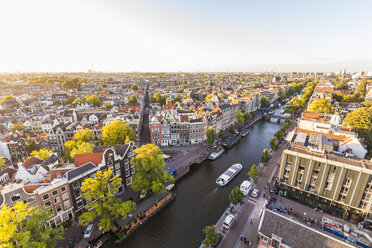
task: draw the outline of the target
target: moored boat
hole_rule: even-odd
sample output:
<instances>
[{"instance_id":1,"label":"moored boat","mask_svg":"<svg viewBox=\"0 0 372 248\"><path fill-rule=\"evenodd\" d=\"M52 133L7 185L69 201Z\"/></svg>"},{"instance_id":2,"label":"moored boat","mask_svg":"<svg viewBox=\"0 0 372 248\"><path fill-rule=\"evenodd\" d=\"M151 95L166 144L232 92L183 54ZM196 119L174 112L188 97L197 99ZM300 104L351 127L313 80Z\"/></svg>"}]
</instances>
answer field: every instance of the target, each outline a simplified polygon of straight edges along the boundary
<instances>
[{"instance_id":1,"label":"moored boat","mask_svg":"<svg viewBox=\"0 0 372 248\"><path fill-rule=\"evenodd\" d=\"M209 156L208 159L213 160L217 159L218 157L222 155L225 150L226 149L221 148L217 148L216 151L212 152Z\"/></svg>"},{"instance_id":2,"label":"moored boat","mask_svg":"<svg viewBox=\"0 0 372 248\"><path fill-rule=\"evenodd\" d=\"M216 184L219 186L224 186L228 184L241 170L242 169L242 165L240 164L234 164L228 168L216 181Z\"/></svg>"},{"instance_id":3,"label":"moored boat","mask_svg":"<svg viewBox=\"0 0 372 248\"><path fill-rule=\"evenodd\" d=\"M248 135L249 133L249 132L247 129L245 132L244 130L241 134L242 137L244 137Z\"/></svg>"}]
</instances>

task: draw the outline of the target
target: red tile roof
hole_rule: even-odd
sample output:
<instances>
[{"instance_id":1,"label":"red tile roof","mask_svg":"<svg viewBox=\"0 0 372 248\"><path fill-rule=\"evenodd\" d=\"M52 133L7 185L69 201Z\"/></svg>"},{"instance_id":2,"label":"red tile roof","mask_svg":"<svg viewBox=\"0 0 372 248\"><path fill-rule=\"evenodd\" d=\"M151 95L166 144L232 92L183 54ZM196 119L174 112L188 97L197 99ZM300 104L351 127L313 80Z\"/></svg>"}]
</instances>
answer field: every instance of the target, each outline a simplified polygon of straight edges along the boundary
<instances>
[{"instance_id":1,"label":"red tile roof","mask_svg":"<svg viewBox=\"0 0 372 248\"><path fill-rule=\"evenodd\" d=\"M73 168L63 168L61 169L52 169L51 172L51 180L52 180L58 177L59 175L62 176L67 172L71 170Z\"/></svg>"},{"instance_id":2,"label":"red tile roof","mask_svg":"<svg viewBox=\"0 0 372 248\"><path fill-rule=\"evenodd\" d=\"M36 184L34 185L24 185L23 187L25 192L30 194L32 193L38 188L44 185L39 184Z\"/></svg>"},{"instance_id":3,"label":"red tile roof","mask_svg":"<svg viewBox=\"0 0 372 248\"><path fill-rule=\"evenodd\" d=\"M36 164L41 164L42 162L42 160L41 160L36 157L33 156L28 159L22 164L24 168L28 169L31 165Z\"/></svg>"},{"instance_id":4,"label":"red tile roof","mask_svg":"<svg viewBox=\"0 0 372 248\"><path fill-rule=\"evenodd\" d=\"M102 154L104 153L90 153L88 154L77 154L75 157L75 166L78 167L85 164L89 162L91 162L96 165L98 165L102 160Z\"/></svg>"}]
</instances>

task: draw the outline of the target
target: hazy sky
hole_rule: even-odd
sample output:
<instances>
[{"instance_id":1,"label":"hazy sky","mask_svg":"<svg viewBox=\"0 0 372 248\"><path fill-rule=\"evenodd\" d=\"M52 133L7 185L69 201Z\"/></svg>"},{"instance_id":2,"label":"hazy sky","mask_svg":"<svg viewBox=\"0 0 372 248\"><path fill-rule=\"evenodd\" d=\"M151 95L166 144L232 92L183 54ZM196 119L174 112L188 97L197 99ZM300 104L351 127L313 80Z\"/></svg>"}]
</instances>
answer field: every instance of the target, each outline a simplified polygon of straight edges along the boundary
<instances>
[{"instance_id":1,"label":"hazy sky","mask_svg":"<svg viewBox=\"0 0 372 248\"><path fill-rule=\"evenodd\" d=\"M142 1L108 0L1 0L0 5L1 36L0 41L0 71L86 71L91 68L103 71L294 71L337 71L344 67L349 71L372 70L372 1L342 1L256 0L229 1L207 0L147 0Z\"/></svg>"}]
</instances>

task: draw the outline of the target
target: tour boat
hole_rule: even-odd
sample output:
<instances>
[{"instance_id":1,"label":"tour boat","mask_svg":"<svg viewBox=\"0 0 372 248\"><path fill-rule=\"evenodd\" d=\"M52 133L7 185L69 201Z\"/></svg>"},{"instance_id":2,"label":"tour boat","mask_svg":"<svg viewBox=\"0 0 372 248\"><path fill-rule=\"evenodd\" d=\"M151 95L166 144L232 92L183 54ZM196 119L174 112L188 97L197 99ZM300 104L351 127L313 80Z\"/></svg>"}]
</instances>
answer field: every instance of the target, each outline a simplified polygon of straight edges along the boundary
<instances>
[{"instance_id":1,"label":"tour boat","mask_svg":"<svg viewBox=\"0 0 372 248\"><path fill-rule=\"evenodd\" d=\"M222 154L225 150L222 148L217 148L216 151L212 152L209 156L208 159L213 160L217 159L221 154L222 156Z\"/></svg>"},{"instance_id":2,"label":"tour boat","mask_svg":"<svg viewBox=\"0 0 372 248\"><path fill-rule=\"evenodd\" d=\"M234 164L228 168L216 181L217 186L224 186L228 184L241 170L242 169L242 165L240 164Z\"/></svg>"}]
</instances>

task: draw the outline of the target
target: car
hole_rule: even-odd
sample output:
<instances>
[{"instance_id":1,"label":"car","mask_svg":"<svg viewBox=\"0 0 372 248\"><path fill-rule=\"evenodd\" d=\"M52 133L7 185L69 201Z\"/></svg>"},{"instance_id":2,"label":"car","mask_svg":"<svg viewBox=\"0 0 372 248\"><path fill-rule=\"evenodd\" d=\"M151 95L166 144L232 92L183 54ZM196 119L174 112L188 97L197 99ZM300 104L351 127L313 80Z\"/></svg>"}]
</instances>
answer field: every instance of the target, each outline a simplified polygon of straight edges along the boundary
<instances>
[{"instance_id":1,"label":"car","mask_svg":"<svg viewBox=\"0 0 372 248\"><path fill-rule=\"evenodd\" d=\"M231 214L228 214L225 218L223 225L223 228L227 230L231 227L235 220L235 216Z\"/></svg>"},{"instance_id":2,"label":"car","mask_svg":"<svg viewBox=\"0 0 372 248\"><path fill-rule=\"evenodd\" d=\"M84 235L83 237L87 239L89 239L91 237L94 227L94 225L93 224L89 224L87 227L86 232L85 230Z\"/></svg>"},{"instance_id":3,"label":"car","mask_svg":"<svg viewBox=\"0 0 372 248\"><path fill-rule=\"evenodd\" d=\"M108 240L108 237L104 237L100 239L94 244L93 248L98 248L102 247L104 243Z\"/></svg>"},{"instance_id":4,"label":"car","mask_svg":"<svg viewBox=\"0 0 372 248\"><path fill-rule=\"evenodd\" d=\"M252 197L257 198L259 194L259 190L257 189L253 189L253 192L251 194Z\"/></svg>"}]
</instances>

